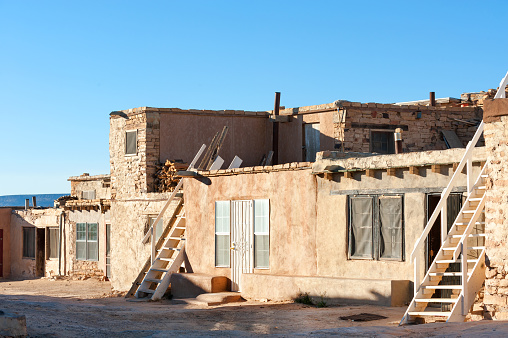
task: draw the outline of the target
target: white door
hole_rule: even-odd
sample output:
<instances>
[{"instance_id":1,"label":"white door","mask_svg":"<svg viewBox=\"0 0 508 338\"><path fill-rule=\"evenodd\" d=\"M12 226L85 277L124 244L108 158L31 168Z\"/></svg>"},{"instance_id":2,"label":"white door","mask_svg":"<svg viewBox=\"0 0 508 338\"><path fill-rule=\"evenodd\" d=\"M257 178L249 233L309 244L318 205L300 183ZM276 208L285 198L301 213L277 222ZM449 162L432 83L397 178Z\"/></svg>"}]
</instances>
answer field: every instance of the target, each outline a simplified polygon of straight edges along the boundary
<instances>
[{"instance_id":1,"label":"white door","mask_svg":"<svg viewBox=\"0 0 508 338\"><path fill-rule=\"evenodd\" d=\"M232 246L231 248L232 252L232 261L231 268L232 272L231 281L231 291L241 291L241 278L243 273L253 273L253 256L252 252L253 248L253 200L240 200L231 202Z\"/></svg>"}]
</instances>

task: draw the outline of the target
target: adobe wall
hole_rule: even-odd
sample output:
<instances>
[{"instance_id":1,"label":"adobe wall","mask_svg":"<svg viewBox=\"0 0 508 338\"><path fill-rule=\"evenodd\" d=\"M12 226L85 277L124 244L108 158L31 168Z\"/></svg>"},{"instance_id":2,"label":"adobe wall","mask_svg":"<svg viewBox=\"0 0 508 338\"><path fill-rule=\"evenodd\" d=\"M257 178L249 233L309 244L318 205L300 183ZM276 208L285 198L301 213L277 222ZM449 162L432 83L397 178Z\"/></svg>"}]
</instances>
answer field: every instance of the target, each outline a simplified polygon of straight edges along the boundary
<instances>
[{"instance_id":1,"label":"adobe wall","mask_svg":"<svg viewBox=\"0 0 508 338\"><path fill-rule=\"evenodd\" d=\"M208 186L195 179L185 179L185 196L194 196L186 199L186 212L188 228L187 253L193 272L231 277L230 268L215 268L214 263L214 204L216 200L270 199L270 269L254 269L254 274L278 276L314 276L336 278L348 278L390 280L413 280L414 268L409 256L426 223L426 193L441 193L453 174L453 163L458 163L463 155L463 149L393 155L382 155L359 159L355 158L346 160L330 159L326 165L333 163L356 170L351 178L346 178L343 173L332 174L330 179L308 169L301 170L296 163L270 167L242 168L230 171L202 172L210 181ZM404 261L348 260L347 196L357 194L381 194L404 193ZM479 172L480 162L485 160L484 148L477 148L474 154L474 171ZM461 173L457 191L465 191L466 177ZM420 166L418 175L410 174L408 166L412 164ZM367 168L376 170L375 177L367 177L364 172ZM441 164L440 172L432 172L431 163ZM389 176L386 169L397 167L396 176ZM323 164L315 163L314 168L322 168ZM422 270L423 275L424 258L421 254Z\"/></svg>"},{"instance_id":2,"label":"adobe wall","mask_svg":"<svg viewBox=\"0 0 508 338\"><path fill-rule=\"evenodd\" d=\"M485 114L484 118L485 124L484 134L487 151L487 169L488 179L486 195L486 261L487 265L484 298L485 309L486 313L485 317L502 320L508 319L508 221L506 213L508 209L508 169L506 163L506 158L508 154L508 99L485 100L484 105Z\"/></svg>"},{"instance_id":3,"label":"adobe wall","mask_svg":"<svg viewBox=\"0 0 508 338\"><path fill-rule=\"evenodd\" d=\"M136 199L113 200L111 207L111 278L112 287L116 290L123 291L128 291L137 277L150 255L151 250L151 246L150 242L143 244L142 241L149 226L149 216L157 216L162 209L169 197L169 193L151 194L140 194ZM177 197L172 203L167 210L163 218L164 226L167 226L179 200Z\"/></svg>"},{"instance_id":4,"label":"adobe wall","mask_svg":"<svg viewBox=\"0 0 508 338\"><path fill-rule=\"evenodd\" d=\"M304 124L319 123L320 129L320 150L330 150L334 149L335 142L334 137L334 122L333 124L334 114L333 110L326 112L320 112L308 113L296 115L292 115L289 122L279 123L279 163L288 163L305 161L302 150L304 137L303 132ZM287 113L285 110L283 113Z\"/></svg>"},{"instance_id":5,"label":"adobe wall","mask_svg":"<svg viewBox=\"0 0 508 338\"><path fill-rule=\"evenodd\" d=\"M12 208L0 207L0 227L3 231L3 263L2 261L3 266L2 270L4 278L10 278L11 260L11 239L10 241L11 236L10 231L11 233L11 218Z\"/></svg>"},{"instance_id":6,"label":"adobe wall","mask_svg":"<svg viewBox=\"0 0 508 338\"><path fill-rule=\"evenodd\" d=\"M204 111L198 114L190 112L183 113L174 109L170 112L163 112L160 108L160 161L180 159L189 164L203 143L209 145L217 132L221 132L224 126L228 127L227 135L221 148L219 154L225 161L223 167L227 168L235 156L239 156L243 161L242 166L251 166L258 165L263 157L272 147L272 127L266 112L220 111L214 111L208 114Z\"/></svg>"}]
</instances>

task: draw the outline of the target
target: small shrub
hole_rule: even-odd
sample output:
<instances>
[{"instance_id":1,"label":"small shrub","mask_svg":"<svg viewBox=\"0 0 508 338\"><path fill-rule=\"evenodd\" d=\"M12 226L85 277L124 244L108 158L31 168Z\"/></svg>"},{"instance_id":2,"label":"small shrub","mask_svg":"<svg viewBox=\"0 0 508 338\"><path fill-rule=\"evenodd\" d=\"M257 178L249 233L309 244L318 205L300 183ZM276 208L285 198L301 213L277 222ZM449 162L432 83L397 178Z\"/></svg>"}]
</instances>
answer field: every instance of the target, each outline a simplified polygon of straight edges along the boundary
<instances>
[{"instance_id":1,"label":"small shrub","mask_svg":"<svg viewBox=\"0 0 508 338\"><path fill-rule=\"evenodd\" d=\"M315 305L319 308L327 307L327 302L325 298L326 292L324 293L320 296L320 301Z\"/></svg>"},{"instance_id":2,"label":"small shrub","mask_svg":"<svg viewBox=\"0 0 508 338\"><path fill-rule=\"evenodd\" d=\"M297 297L296 297L294 301L297 303L308 305L314 305L314 304L311 298L307 292L305 293L299 293Z\"/></svg>"}]
</instances>

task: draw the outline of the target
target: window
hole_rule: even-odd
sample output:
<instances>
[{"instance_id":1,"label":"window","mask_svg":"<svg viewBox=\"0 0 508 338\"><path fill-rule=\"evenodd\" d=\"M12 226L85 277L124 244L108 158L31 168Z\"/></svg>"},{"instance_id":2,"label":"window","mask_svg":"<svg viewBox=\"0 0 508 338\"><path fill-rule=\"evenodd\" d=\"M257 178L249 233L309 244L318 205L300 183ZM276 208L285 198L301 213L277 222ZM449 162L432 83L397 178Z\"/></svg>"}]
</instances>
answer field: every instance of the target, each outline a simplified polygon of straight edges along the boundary
<instances>
[{"instance_id":1,"label":"window","mask_svg":"<svg viewBox=\"0 0 508 338\"><path fill-rule=\"evenodd\" d=\"M163 218L161 218L158 223L154 226L155 242L156 243L157 243L161 236L163 231ZM156 221L157 216L155 217L149 217L149 225L150 227L153 226L155 219Z\"/></svg>"},{"instance_id":2,"label":"window","mask_svg":"<svg viewBox=\"0 0 508 338\"><path fill-rule=\"evenodd\" d=\"M137 153L137 130L132 130L134 131L126 131L125 141L126 146L125 151L125 155L136 155Z\"/></svg>"},{"instance_id":3,"label":"window","mask_svg":"<svg viewBox=\"0 0 508 338\"><path fill-rule=\"evenodd\" d=\"M35 258L35 227L23 227L23 250L22 254L24 258Z\"/></svg>"},{"instance_id":4,"label":"window","mask_svg":"<svg viewBox=\"0 0 508 338\"><path fill-rule=\"evenodd\" d=\"M215 204L215 265L218 267L230 267L230 201L216 201Z\"/></svg>"},{"instance_id":5,"label":"window","mask_svg":"<svg viewBox=\"0 0 508 338\"><path fill-rule=\"evenodd\" d=\"M46 259L58 258L58 245L59 235L58 228L54 227L55 228L47 228L47 237L46 235L47 241L46 252L47 256Z\"/></svg>"},{"instance_id":6,"label":"window","mask_svg":"<svg viewBox=\"0 0 508 338\"><path fill-rule=\"evenodd\" d=\"M87 191L82 191L82 199L89 200L94 200L96 195L95 190L89 190Z\"/></svg>"},{"instance_id":7,"label":"window","mask_svg":"<svg viewBox=\"0 0 508 338\"><path fill-rule=\"evenodd\" d=\"M98 261L98 223L76 223L76 260L85 260Z\"/></svg>"},{"instance_id":8,"label":"window","mask_svg":"<svg viewBox=\"0 0 508 338\"><path fill-rule=\"evenodd\" d=\"M243 224L236 224L240 229L247 224L251 225L243 229L249 230L238 230L243 233L241 242L245 243L249 243L253 241L253 246L254 250L246 250L254 256L250 256L254 263L254 268L269 268L269 199L253 200L248 210L243 209L242 216L237 218L242 220ZM231 224L231 201L216 201L215 206L215 261L217 267L230 267L231 228L232 226L236 229L235 224ZM252 222L245 220L245 217L249 218Z\"/></svg>"},{"instance_id":9,"label":"window","mask_svg":"<svg viewBox=\"0 0 508 338\"><path fill-rule=\"evenodd\" d=\"M269 200L265 199L266 200L254 200L254 268L269 268Z\"/></svg>"},{"instance_id":10,"label":"window","mask_svg":"<svg viewBox=\"0 0 508 338\"><path fill-rule=\"evenodd\" d=\"M403 200L401 195L392 195L390 196L358 196L350 197L349 202L349 257L355 259L374 259L403 260L404 233L403 224Z\"/></svg>"},{"instance_id":11,"label":"window","mask_svg":"<svg viewBox=\"0 0 508 338\"><path fill-rule=\"evenodd\" d=\"M370 152L374 152L382 154L394 154L395 150L394 131L371 131L370 136Z\"/></svg>"}]
</instances>

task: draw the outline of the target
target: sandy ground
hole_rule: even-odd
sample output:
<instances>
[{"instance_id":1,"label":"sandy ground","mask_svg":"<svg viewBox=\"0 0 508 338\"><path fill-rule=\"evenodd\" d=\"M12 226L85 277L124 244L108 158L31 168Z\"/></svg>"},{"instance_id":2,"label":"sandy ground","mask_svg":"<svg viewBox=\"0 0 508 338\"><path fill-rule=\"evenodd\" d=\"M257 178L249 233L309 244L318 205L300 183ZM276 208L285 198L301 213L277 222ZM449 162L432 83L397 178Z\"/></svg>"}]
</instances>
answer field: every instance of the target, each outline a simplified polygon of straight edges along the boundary
<instances>
[{"instance_id":1,"label":"sandy ground","mask_svg":"<svg viewBox=\"0 0 508 338\"><path fill-rule=\"evenodd\" d=\"M28 337L162 337L178 335L197 336L238 336L268 334L282 336L304 335L366 337L399 337L403 336L420 337L508 337L508 323L502 322L485 321L469 323L439 323L398 327L397 325L406 308L370 306L343 306L319 308L299 304L249 301L213 307L196 304L175 304L175 301L165 300L158 302L137 302L127 301L116 293L112 293L110 283L93 280L77 281L39 279L19 281L0 280L0 309L10 312L25 315L27 319ZM386 319L364 322L355 322L341 319L339 317L364 313L383 315Z\"/></svg>"}]
</instances>

